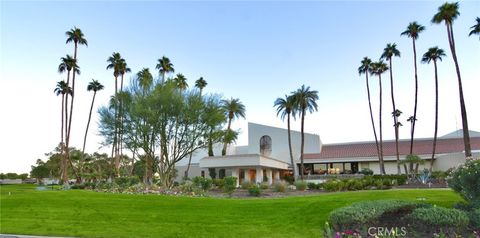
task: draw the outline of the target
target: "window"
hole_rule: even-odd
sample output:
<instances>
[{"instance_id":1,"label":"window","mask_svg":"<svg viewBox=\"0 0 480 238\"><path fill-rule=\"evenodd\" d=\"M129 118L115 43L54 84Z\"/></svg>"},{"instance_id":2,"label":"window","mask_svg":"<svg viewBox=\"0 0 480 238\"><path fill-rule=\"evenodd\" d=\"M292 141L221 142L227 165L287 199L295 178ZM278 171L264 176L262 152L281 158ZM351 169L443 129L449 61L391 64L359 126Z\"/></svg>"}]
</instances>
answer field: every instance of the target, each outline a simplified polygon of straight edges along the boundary
<instances>
[{"instance_id":1,"label":"window","mask_svg":"<svg viewBox=\"0 0 480 238\"><path fill-rule=\"evenodd\" d=\"M203 177L204 179L205 175L205 171L202 170L201 173L201 177Z\"/></svg>"},{"instance_id":2,"label":"window","mask_svg":"<svg viewBox=\"0 0 480 238\"><path fill-rule=\"evenodd\" d=\"M270 136L266 135L265 135L260 138L260 153L261 155L270 156L270 155L272 151L272 140Z\"/></svg>"}]
</instances>

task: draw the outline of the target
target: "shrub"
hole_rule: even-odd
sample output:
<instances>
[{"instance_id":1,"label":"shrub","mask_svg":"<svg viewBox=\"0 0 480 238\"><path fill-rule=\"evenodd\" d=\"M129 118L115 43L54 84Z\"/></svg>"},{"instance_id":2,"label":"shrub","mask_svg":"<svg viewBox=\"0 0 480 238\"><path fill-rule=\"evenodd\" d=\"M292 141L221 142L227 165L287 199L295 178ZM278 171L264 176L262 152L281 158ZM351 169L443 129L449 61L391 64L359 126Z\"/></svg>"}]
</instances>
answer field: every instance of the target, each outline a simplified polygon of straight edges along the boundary
<instances>
[{"instance_id":1,"label":"shrub","mask_svg":"<svg viewBox=\"0 0 480 238\"><path fill-rule=\"evenodd\" d=\"M285 176L284 176L283 180L284 180L289 184L293 184L295 179L294 178L292 175L287 175Z\"/></svg>"},{"instance_id":2,"label":"shrub","mask_svg":"<svg viewBox=\"0 0 480 238\"><path fill-rule=\"evenodd\" d=\"M208 168L209 176L213 179L217 178L216 177L216 169L214 168Z\"/></svg>"},{"instance_id":3,"label":"shrub","mask_svg":"<svg viewBox=\"0 0 480 238\"><path fill-rule=\"evenodd\" d=\"M468 159L465 164L461 165L453 170L450 175L451 176L448 180L448 184L451 188L462 196L467 202L475 204L480 204L480 159Z\"/></svg>"},{"instance_id":4,"label":"shrub","mask_svg":"<svg viewBox=\"0 0 480 238\"><path fill-rule=\"evenodd\" d=\"M460 210L456 209L452 209L441 207L433 207L429 208L417 208L407 217L412 220L416 230L420 230L431 233L441 231L449 233L457 231L461 231L465 229L469 223L469 219L467 214Z\"/></svg>"},{"instance_id":5,"label":"shrub","mask_svg":"<svg viewBox=\"0 0 480 238\"><path fill-rule=\"evenodd\" d=\"M296 189L300 191L305 191L307 188L307 182L305 181L296 181L295 184Z\"/></svg>"},{"instance_id":6,"label":"shrub","mask_svg":"<svg viewBox=\"0 0 480 238\"><path fill-rule=\"evenodd\" d=\"M371 169L367 168L362 168L362 169L359 173L366 175L373 175L373 171Z\"/></svg>"},{"instance_id":7,"label":"shrub","mask_svg":"<svg viewBox=\"0 0 480 238\"><path fill-rule=\"evenodd\" d=\"M470 224L474 229L479 230L480 230L480 208L476 208L469 212L470 222Z\"/></svg>"},{"instance_id":8,"label":"shrub","mask_svg":"<svg viewBox=\"0 0 480 238\"><path fill-rule=\"evenodd\" d=\"M372 178L375 179L385 179L392 180L390 181L396 180L396 184L398 185L402 185L406 184L407 178L407 176L405 175L373 175Z\"/></svg>"},{"instance_id":9,"label":"shrub","mask_svg":"<svg viewBox=\"0 0 480 238\"><path fill-rule=\"evenodd\" d=\"M257 196L257 197L261 195L261 189L258 185L255 185L251 186L249 189L248 187L248 192L250 196Z\"/></svg>"},{"instance_id":10,"label":"shrub","mask_svg":"<svg viewBox=\"0 0 480 238\"><path fill-rule=\"evenodd\" d=\"M96 183L94 182L86 182L84 183L85 187L86 188L91 189L95 189L96 187Z\"/></svg>"},{"instance_id":11,"label":"shrub","mask_svg":"<svg viewBox=\"0 0 480 238\"><path fill-rule=\"evenodd\" d=\"M75 184L71 186L70 189L85 189L85 185L83 184Z\"/></svg>"},{"instance_id":12,"label":"shrub","mask_svg":"<svg viewBox=\"0 0 480 238\"><path fill-rule=\"evenodd\" d=\"M255 185L255 184L249 181L243 181L240 186L242 189L248 189Z\"/></svg>"},{"instance_id":13,"label":"shrub","mask_svg":"<svg viewBox=\"0 0 480 238\"><path fill-rule=\"evenodd\" d=\"M317 184L312 182L308 182L307 185L307 186L309 190L313 190L318 188Z\"/></svg>"},{"instance_id":14,"label":"shrub","mask_svg":"<svg viewBox=\"0 0 480 238\"><path fill-rule=\"evenodd\" d=\"M215 186L220 189L223 189L224 183L224 179L213 179L213 181L212 181Z\"/></svg>"},{"instance_id":15,"label":"shrub","mask_svg":"<svg viewBox=\"0 0 480 238\"><path fill-rule=\"evenodd\" d=\"M273 191L278 192L285 192L287 187L287 183L284 181L278 181L273 184Z\"/></svg>"},{"instance_id":16,"label":"shrub","mask_svg":"<svg viewBox=\"0 0 480 238\"><path fill-rule=\"evenodd\" d=\"M267 182L263 182L260 184L260 188L264 190L269 188L269 183Z\"/></svg>"},{"instance_id":17,"label":"shrub","mask_svg":"<svg viewBox=\"0 0 480 238\"><path fill-rule=\"evenodd\" d=\"M219 178L221 178L221 179L225 177L226 173L226 170L224 169L220 169L219 172Z\"/></svg>"},{"instance_id":18,"label":"shrub","mask_svg":"<svg viewBox=\"0 0 480 238\"><path fill-rule=\"evenodd\" d=\"M231 194L235 191L236 187L237 179L236 177L229 176L224 178L224 185L223 189L225 193L229 194L231 197Z\"/></svg>"},{"instance_id":19,"label":"shrub","mask_svg":"<svg viewBox=\"0 0 480 238\"><path fill-rule=\"evenodd\" d=\"M327 180L329 181L325 182L321 185L324 190L329 192L340 191L339 180Z\"/></svg>"},{"instance_id":20,"label":"shrub","mask_svg":"<svg viewBox=\"0 0 480 238\"><path fill-rule=\"evenodd\" d=\"M196 187L198 187L205 191L210 190L212 186L213 182L212 179L208 178L206 178L199 176L197 176L193 178L192 181Z\"/></svg>"},{"instance_id":21,"label":"shrub","mask_svg":"<svg viewBox=\"0 0 480 238\"><path fill-rule=\"evenodd\" d=\"M136 184L140 183L140 181L138 177L137 176L133 176L131 177L121 177L115 178L114 182L121 188L126 188Z\"/></svg>"}]
</instances>

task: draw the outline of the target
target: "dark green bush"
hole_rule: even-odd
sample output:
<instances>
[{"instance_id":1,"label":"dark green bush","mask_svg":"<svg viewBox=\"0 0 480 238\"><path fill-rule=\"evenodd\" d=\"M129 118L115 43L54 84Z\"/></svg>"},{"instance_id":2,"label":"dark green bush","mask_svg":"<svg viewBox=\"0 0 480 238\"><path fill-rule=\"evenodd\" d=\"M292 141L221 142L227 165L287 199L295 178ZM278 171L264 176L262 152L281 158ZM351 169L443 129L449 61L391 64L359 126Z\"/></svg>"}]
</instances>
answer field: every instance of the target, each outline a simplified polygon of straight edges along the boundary
<instances>
[{"instance_id":1,"label":"dark green bush","mask_svg":"<svg viewBox=\"0 0 480 238\"><path fill-rule=\"evenodd\" d=\"M279 192L285 192L287 187L287 183L284 181L279 181L274 183L272 189L274 190L272 191Z\"/></svg>"},{"instance_id":2,"label":"dark green bush","mask_svg":"<svg viewBox=\"0 0 480 238\"><path fill-rule=\"evenodd\" d=\"M223 189L224 183L224 179L213 179L213 183L217 188L222 189Z\"/></svg>"},{"instance_id":3,"label":"dark green bush","mask_svg":"<svg viewBox=\"0 0 480 238\"><path fill-rule=\"evenodd\" d=\"M432 229L438 229L443 228L443 230L447 232L450 230L456 231L465 229L469 223L469 218L467 214L463 211L456 209L452 209L441 207L431 207L429 208L418 208L414 210L408 217L412 220L414 225L418 228L423 230Z\"/></svg>"},{"instance_id":4,"label":"dark green bush","mask_svg":"<svg viewBox=\"0 0 480 238\"><path fill-rule=\"evenodd\" d=\"M260 187L260 188L264 190L269 188L269 183L267 182L263 182L259 185Z\"/></svg>"},{"instance_id":5,"label":"dark green bush","mask_svg":"<svg viewBox=\"0 0 480 238\"><path fill-rule=\"evenodd\" d=\"M372 177L375 179L383 179L381 180L387 179L391 181L396 180L396 184L398 185L402 185L406 184L407 180L407 176L405 175L373 175ZM395 183L394 181L393 183Z\"/></svg>"},{"instance_id":6,"label":"dark green bush","mask_svg":"<svg viewBox=\"0 0 480 238\"><path fill-rule=\"evenodd\" d=\"M248 187L248 192L250 196L257 196L257 197L261 195L261 189L258 185L255 185L251 186L249 189Z\"/></svg>"},{"instance_id":7,"label":"dark green bush","mask_svg":"<svg viewBox=\"0 0 480 238\"><path fill-rule=\"evenodd\" d=\"M85 189L85 185L83 184L75 184L71 186L70 189Z\"/></svg>"},{"instance_id":8,"label":"dark green bush","mask_svg":"<svg viewBox=\"0 0 480 238\"><path fill-rule=\"evenodd\" d=\"M199 176L197 176L193 178L192 181L196 187L198 187L204 190L205 191L207 191L211 189L213 183L212 179L208 178L206 178Z\"/></svg>"},{"instance_id":9,"label":"dark green bush","mask_svg":"<svg viewBox=\"0 0 480 238\"><path fill-rule=\"evenodd\" d=\"M255 184L253 182L247 181L243 181L240 185L241 188L244 189L248 189L254 186Z\"/></svg>"},{"instance_id":10,"label":"dark green bush","mask_svg":"<svg viewBox=\"0 0 480 238\"><path fill-rule=\"evenodd\" d=\"M296 181L295 184L296 189L300 191L305 191L307 188L307 182L305 181Z\"/></svg>"},{"instance_id":11,"label":"dark green bush","mask_svg":"<svg viewBox=\"0 0 480 238\"><path fill-rule=\"evenodd\" d=\"M283 177L283 181L284 180L289 184L293 184L295 180L293 176L291 175L287 175Z\"/></svg>"},{"instance_id":12,"label":"dark green bush","mask_svg":"<svg viewBox=\"0 0 480 238\"><path fill-rule=\"evenodd\" d=\"M373 171L371 169L367 168L362 168L362 169L359 173L366 175L373 175Z\"/></svg>"},{"instance_id":13,"label":"dark green bush","mask_svg":"<svg viewBox=\"0 0 480 238\"><path fill-rule=\"evenodd\" d=\"M318 189L318 184L312 182L308 182L307 185L307 186L309 190L313 190Z\"/></svg>"},{"instance_id":14,"label":"dark green bush","mask_svg":"<svg viewBox=\"0 0 480 238\"><path fill-rule=\"evenodd\" d=\"M138 177L137 176L133 176L131 177L121 177L115 178L114 182L121 188L126 188L136 184L140 183L140 181Z\"/></svg>"},{"instance_id":15,"label":"dark green bush","mask_svg":"<svg viewBox=\"0 0 480 238\"><path fill-rule=\"evenodd\" d=\"M224 178L224 186L223 188L224 192L230 195L235 191L237 182L237 178L235 177L229 176Z\"/></svg>"},{"instance_id":16,"label":"dark green bush","mask_svg":"<svg viewBox=\"0 0 480 238\"><path fill-rule=\"evenodd\" d=\"M480 205L480 159L470 159L464 164L453 170L450 174L451 178L448 179L448 184L451 188L462 196L467 202Z\"/></svg>"},{"instance_id":17,"label":"dark green bush","mask_svg":"<svg viewBox=\"0 0 480 238\"><path fill-rule=\"evenodd\" d=\"M480 208L476 208L469 212L470 223L471 227L477 230L480 230Z\"/></svg>"},{"instance_id":18,"label":"dark green bush","mask_svg":"<svg viewBox=\"0 0 480 238\"><path fill-rule=\"evenodd\" d=\"M340 191L340 187L339 182L341 181L337 180L329 180L321 184L321 186L324 190L329 192Z\"/></svg>"}]
</instances>

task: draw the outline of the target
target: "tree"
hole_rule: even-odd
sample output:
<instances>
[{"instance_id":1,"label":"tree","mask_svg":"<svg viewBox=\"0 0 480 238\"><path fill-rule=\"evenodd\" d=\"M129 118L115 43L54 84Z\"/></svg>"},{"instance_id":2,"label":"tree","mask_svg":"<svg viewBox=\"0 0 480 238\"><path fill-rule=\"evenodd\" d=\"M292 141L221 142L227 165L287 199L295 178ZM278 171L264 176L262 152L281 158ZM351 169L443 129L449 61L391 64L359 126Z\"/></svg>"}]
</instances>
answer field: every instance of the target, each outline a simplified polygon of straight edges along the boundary
<instances>
[{"instance_id":1,"label":"tree","mask_svg":"<svg viewBox=\"0 0 480 238\"><path fill-rule=\"evenodd\" d=\"M225 111L227 114L228 121L227 128L225 132L225 135L227 135L231 129L231 123L233 119L237 118L237 119L241 117L245 119L245 107L238 98L236 99L231 98L227 100L223 100L223 107ZM228 143L227 136L225 136L223 149L222 150L222 156L226 156L227 145Z\"/></svg>"},{"instance_id":2,"label":"tree","mask_svg":"<svg viewBox=\"0 0 480 238\"><path fill-rule=\"evenodd\" d=\"M85 153L85 147L87 139L88 132L91 119L92 112L94 104L97 91L103 90L104 88L104 87L101 83L96 80L92 79L92 81L88 84L87 89L87 91L94 91L90 109L88 120L85 133L83 145L82 150L82 154Z\"/></svg>"},{"instance_id":3,"label":"tree","mask_svg":"<svg viewBox=\"0 0 480 238\"><path fill-rule=\"evenodd\" d=\"M442 61L442 57L446 56L443 49L441 49L437 47L431 47L433 48L429 48L427 52L423 55L422 59L422 63L430 63L432 60L434 64L435 82L435 125L433 143L433 147L431 160L430 167L429 171L432 172L434 159L435 159L436 144L437 140L438 122L438 83L437 62L438 60Z\"/></svg>"},{"instance_id":4,"label":"tree","mask_svg":"<svg viewBox=\"0 0 480 238\"><path fill-rule=\"evenodd\" d=\"M200 77L199 79L195 81L195 87L196 87L200 90L200 94L202 94L203 89L207 86L207 82L202 78L204 77Z\"/></svg>"},{"instance_id":5,"label":"tree","mask_svg":"<svg viewBox=\"0 0 480 238\"><path fill-rule=\"evenodd\" d=\"M64 142L64 128L65 120L64 122L65 100L65 94L71 94L71 89L67 84L64 80L57 82L57 85L55 89L54 88L54 92L57 96L61 94L62 95L61 110L61 143L63 146Z\"/></svg>"},{"instance_id":6,"label":"tree","mask_svg":"<svg viewBox=\"0 0 480 238\"><path fill-rule=\"evenodd\" d=\"M371 100L369 84L369 80L368 76L372 69L371 67L372 63L371 59L367 58L369 57L364 57L358 69L359 75L364 74L365 74L366 78L366 84L368 100L370 116L373 131L376 145L377 154L378 158L380 155L379 148L379 144L374 121L372 108L371 104Z\"/></svg>"},{"instance_id":7,"label":"tree","mask_svg":"<svg viewBox=\"0 0 480 238\"><path fill-rule=\"evenodd\" d=\"M151 89L151 87L153 83L153 77L151 73L149 72L149 68L144 68L136 74L137 80L138 80L138 84L142 90L144 94Z\"/></svg>"},{"instance_id":8,"label":"tree","mask_svg":"<svg viewBox=\"0 0 480 238\"><path fill-rule=\"evenodd\" d=\"M480 17L477 17L476 20L476 24L471 27L470 29L472 29L469 34L469 36L473 35L475 34L480 35Z\"/></svg>"},{"instance_id":9,"label":"tree","mask_svg":"<svg viewBox=\"0 0 480 238\"><path fill-rule=\"evenodd\" d=\"M276 107L278 117L279 115L283 122L283 120L287 117L288 142L289 146L289 153L291 162L292 170L294 177L294 179L297 174L296 169L296 165L294 161L291 142L291 131L290 124L291 126L290 120L291 116L295 118L296 114L296 111L295 104L293 96L289 96L285 95L285 98L277 98L274 103L274 107Z\"/></svg>"},{"instance_id":10,"label":"tree","mask_svg":"<svg viewBox=\"0 0 480 238\"><path fill-rule=\"evenodd\" d=\"M156 69L158 69L160 74L162 78L161 79L162 84L165 83L166 80L165 75L169 73L174 73L175 71L173 67L174 67L169 58L165 56L164 56L160 59L158 59L158 62L156 66Z\"/></svg>"},{"instance_id":11,"label":"tree","mask_svg":"<svg viewBox=\"0 0 480 238\"><path fill-rule=\"evenodd\" d=\"M300 161L301 165L300 170L300 177L303 182L304 178L304 163L303 159L304 155L304 126L305 118L307 111L311 113L318 110L318 106L316 102L319 98L318 95L318 91L314 90L310 90L309 86L302 85L301 87L292 93L293 101L296 109L294 109L300 113L301 121L301 138L300 157Z\"/></svg>"},{"instance_id":12,"label":"tree","mask_svg":"<svg viewBox=\"0 0 480 238\"><path fill-rule=\"evenodd\" d=\"M414 22L409 23L406 30L400 34L402 35L400 36L406 36L412 39L413 50L414 56L414 68L415 90L414 109L414 113L413 118L411 121L412 125L411 130L410 151L409 153L412 154L413 152L414 134L415 128L415 124L417 120L418 88L417 62L416 49L416 40L418 39L419 33L423 32L425 29L425 27L421 25L414 21Z\"/></svg>"},{"instance_id":13,"label":"tree","mask_svg":"<svg viewBox=\"0 0 480 238\"><path fill-rule=\"evenodd\" d=\"M465 152L466 157L472 157L468 124L467 113L464 98L460 70L456 53L454 37L453 30L453 22L460 14L458 10L459 5L458 2L454 3L448 3L448 2L438 7L438 13L435 14L432 19L432 23L440 24L444 21L447 28L447 33L449 45L454 62L458 80L460 103L461 113L462 119L463 133Z\"/></svg>"},{"instance_id":14,"label":"tree","mask_svg":"<svg viewBox=\"0 0 480 238\"><path fill-rule=\"evenodd\" d=\"M188 88L188 83L185 81L187 80L185 76L183 74L179 73L178 73L174 79L173 79L175 83L177 88L181 90L184 90Z\"/></svg>"},{"instance_id":15,"label":"tree","mask_svg":"<svg viewBox=\"0 0 480 238\"><path fill-rule=\"evenodd\" d=\"M371 69L371 74L377 75L379 79L379 140L380 138L379 147L380 154L379 158L380 172L381 174L385 174L385 169L383 157L383 143L382 122L382 89L381 76L384 72L388 70L388 66L381 60L377 62L371 64L372 71Z\"/></svg>"},{"instance_id":16,"label":"tree","mask_svg":"<svg viewBox=\"0 0 480 238\"><path fill-rule=\"evenodd\" d=\"M390 86L391 91L392 109L392 113L394 121L395 135L396 156L397 158L397 174L401 174L400 166L400 162L398 145L399 133L399 129L400 123L398 123L398 118L401 114L401 111L399 114L397 111L394 94L394 85L393 76L392 57L396 56L400 58L400 53L396 47L395 43L391 44L387 44L382 55L381 54L381 59L385 59L389 62L390 82L391 88Z\"/></svg>"}]
</instances>

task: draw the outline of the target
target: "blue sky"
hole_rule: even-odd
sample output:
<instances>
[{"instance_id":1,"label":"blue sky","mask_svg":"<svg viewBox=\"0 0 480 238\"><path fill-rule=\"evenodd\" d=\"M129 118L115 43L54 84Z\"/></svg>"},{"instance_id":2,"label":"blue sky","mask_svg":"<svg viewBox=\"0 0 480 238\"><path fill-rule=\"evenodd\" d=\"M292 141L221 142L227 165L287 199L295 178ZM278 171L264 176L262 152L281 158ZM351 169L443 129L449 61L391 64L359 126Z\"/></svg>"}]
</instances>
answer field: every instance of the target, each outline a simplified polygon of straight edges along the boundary
<instances>
[{"instance_id":1,"label":"blue sky","mask_svg":"<svg viewBox=\"0 0 480 238\"><path fill-rule=\"evenodd\" d=\"M73 45L66 45L64 32L75 26L82 29L89 43L89 47L80 47L78 56L82 74L78 78L72 137L72 145L81 147L91 96L85 89L88 82L93 78L105 85L107 89L98 94L96 106L104 105L113 91L114 84L112 72L105 70L107 58L114 52L120 52L134 73L147 66L153 71L158 58L165 55L171 59L177 72L183 73L191 86L201 75L208 81L206 92L221 93L226 97L238 97L247 107L247 120L236 121L233 126L246 132L247 121L285 127L285 123L275 117L273 101L305 84L320 92L319 111L307 117L306 131L319 134L324 143L332 143L373 139L369 119L364 77L358 75L357 70L361 59L366 55L376 61L387 43L397 43L402 56L394 59L394 75L397 106L405 114L400 118L404 125L400 133L401 138L407 138L409 129L406 118L413 113L413 57L411 39L399 36L410 21L417 21L428 29L421 35L417 43L419 58L429 47L438 46L446 51L447 57L439 64L440 92L440 135L461 128L461 121L455 72L449 49L444 25L433 25L429 22L443 1L311 1L307 2L261 1L164 2L160 1L135 2L123 1L33 1L2 1L0 19L0 105L3 111L0 123L2 153L0 171L28 172L37 158L44 158L43 153L51 151L59 141L60 99L52 93L56 83L66 77L56 72L60 57L73 53ZM480 131L480 114L478 107L480 44L478 37L468 37L469 28L480 13L480 1L461 1L460 6L461 15L454 23L455 37L464 86L470 129ZM433 65L419 64L420 92L417 137L431 137L433 133ZM383 76L385 138L394 139L391 125L388 73ZM101 138L96 135L95 122L89 135L88 153L98 149ZM372 96L376 115L378 96L377 79L372 78ZM240 137L239 144L246 143L244 134ZM293 129L300 129L299 122L294 122Z\"/></svg>"}]
</instances>

